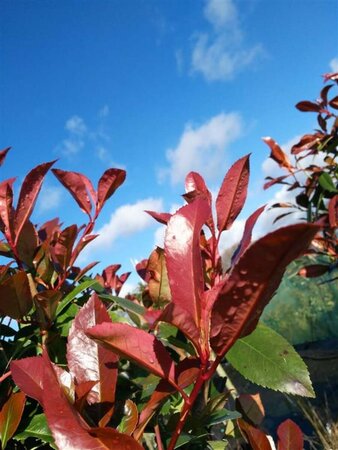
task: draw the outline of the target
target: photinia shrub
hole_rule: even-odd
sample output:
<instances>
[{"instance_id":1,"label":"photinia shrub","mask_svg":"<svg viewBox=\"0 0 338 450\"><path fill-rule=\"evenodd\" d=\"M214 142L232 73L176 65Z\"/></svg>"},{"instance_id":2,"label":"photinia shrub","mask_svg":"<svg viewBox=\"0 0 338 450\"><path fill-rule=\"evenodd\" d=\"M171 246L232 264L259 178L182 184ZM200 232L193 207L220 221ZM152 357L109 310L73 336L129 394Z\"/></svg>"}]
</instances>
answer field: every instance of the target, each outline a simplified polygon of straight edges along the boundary
<instances>
[{"instance_id":1,"label":"photinia shrub","mask_svg":"<svg viewBox=\"0 0 338 450\"><path fill-rule=\"evenodd\" d=\"M248 379L273 389L303 396L314 396L306 366L288 343L280 336L265 326L258 325L259 318L279 285L288 264L307 250L320 228L318 224L302 223L281 228L252 243L251 236L254 225L264 208L260 208L247 219L242 239L232 258L232 265L224 272L219 250L221 234L230 228L241 211L246 198L249 178L249 155L236 162L228 171L217 195L215 205L216 221L213 216L213 199L201 175L191 171L186 178L184 199L188 202L174 214L147 212L166 227L164 248L156 248L148 259L138 264L137 270L146 284L142 297L117 297L129 274L117 275L120 265L110 265L97 277L85 276L94 264L81 269L74 265L80 251L96 237L92 233L97 218L105 202L124 181L125 173L118 169L108 169L100 179L97 188L82 174L53 169L54 174L70 193L89 219L84 226L72 225L64 229L56 218L38 228L29 220L44 177L53 163L42 164L28 174L22 186L17 206L13 205L12 179L0 184L0 206L1 230L4 236L0 253L10 261L1 267L0 294L1 315L16 321L18 329L1 323L3 337L0 430L3 448L11 442L32 448L39 446L39 441L57 449L125 449L224 448L226 436L223 425L232 420L253 448L262 448L259 443L263 438L265 449L270 441L242 414L224 407L231 393L226 387L223 363L226 359ZM278 430L280 448L286 448L284 436L289 433L299 436L298 430L288 423ZM302 449L301 439L295 438L294 450ZM215 427L222 436L215 441ZM7 154L6 150L1 153L1 162Z\"/></svg>"},{"instance_id":2,"label":"photinia shrub","mask_svg":"<svg viewBox=\"0 0 338 450\"><path fill-rule=\"evenodd\" d=\"M293 203L276 203L271 207L287 208L286 212L279 215L276 220L293 213L300 211L308 222L320 222L322 226L307 254L315 258L315 264L307 265L300 270L299 275L310 278L333 272L337 268L338 246L337 228L338 224L338 167L337 163L338 149L338 96L329 96L338 83L338 73L332 73L324 75L324 82L332 82L324 86L320 92L319 98L315 101L302 101L296 104L298 111L316 113L319 128L313 133L304 135L291 149L292 163L290 158L272 138L268 137L262 139L270 148L270 158L276 162L287 174L274 178L270 176L266 178L265 189L277 184L288 186L287 191L295 191L295 199Z\"/></svg>"}]
</instances>

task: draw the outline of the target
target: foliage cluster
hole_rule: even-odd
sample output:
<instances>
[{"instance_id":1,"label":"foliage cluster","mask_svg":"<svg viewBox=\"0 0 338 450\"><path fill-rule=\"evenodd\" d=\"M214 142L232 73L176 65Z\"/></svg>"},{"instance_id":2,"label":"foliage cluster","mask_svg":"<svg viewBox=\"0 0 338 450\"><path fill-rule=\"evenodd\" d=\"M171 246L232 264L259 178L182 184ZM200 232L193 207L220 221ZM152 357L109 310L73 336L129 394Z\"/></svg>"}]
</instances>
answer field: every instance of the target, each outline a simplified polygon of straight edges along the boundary
<instances>
[{"instance_id":1,"label":"foliage cluster","mask_svg":"<svg viewBox=\"0 0 338 450\"><path fill-rule=\"evenodd\" d=\"M187 203L174 214L147 211L154 219L166 226L164 249L156 248L147 259L138 264L137 270L146 285L141 297L131 296L124 298L117 296L129 274L117 275L120 265L112 265L95 277L87 275L95 263L81 269L75 265L79 254L96 237L92 233L97 219L105 203L125 180L125 171L109 168L100 178L96 191L88 178L80 173L51 169L89 219L83 226L72 225L63 229L57 218L39 226L34 226L30 218L44 178L54 162L44 163L29 172L21 187L17 204L13 204L13 178L0 183L0 229L3 234L0 253L8 262L0 267L1 391L0 436L3 448L118 449L149 449L172 450L176 448L224 449L240 433L253 449L272 450L272 443L259 427L262 408L258 399L252 396L238 398L236 411L224 407L232 393L227 387L222 362L226 359L247 378L266 387L301 396L314 396L306 366L288 342L269 328L258 324L261 315L280 283L287 266L307 250L323 224L302 223L281 228L252 243L251 236L253 228L264 207L258 209L247 219L242 239L232 258L231 267L223 270L219 250L220 237L235 221L245 202L249 177L249 155L236 161L225 176L216 198L214 221L212 196L201 176L193 171L186 176L184 197ZM296 424L289 420L278 427L278 449L303 449L302 433ZM1 164L7 155L7 149L0 153ZM330 228L332 206L331 199L328 207ZM229 423L235 424L234 437L229 430Z\"/></svg>"}]
</instances>

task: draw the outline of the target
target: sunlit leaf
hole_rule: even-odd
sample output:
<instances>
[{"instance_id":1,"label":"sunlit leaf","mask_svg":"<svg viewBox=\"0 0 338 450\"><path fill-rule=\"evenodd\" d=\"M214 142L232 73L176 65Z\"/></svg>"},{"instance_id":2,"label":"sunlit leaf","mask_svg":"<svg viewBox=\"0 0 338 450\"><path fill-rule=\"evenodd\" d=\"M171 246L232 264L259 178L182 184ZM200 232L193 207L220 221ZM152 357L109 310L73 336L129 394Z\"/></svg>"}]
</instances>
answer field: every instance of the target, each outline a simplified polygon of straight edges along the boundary
<instances>
[{"instance_id":1,"label":"sunlit leaf","mask_svg":"<svg viewBox=\"0 0 338 450\"><path fill-rule=\"evenodd\" d=\"M15 217L15 243L17 243L22 229L25 223L29 218L33 210L39 193L41 189L42 183L46 174L55 161L50 162L41 164L30 171L27 175L24 180L21 188L16 210Z\"/></svg>"},{"instance_id":2,"label":"sunlit leaf","mask_svg":"<svg viewBox=\"0 0 338 450\"><path fill-rule=\"evenodd\" d=\"M74 376L78 384L80 384L90 381L96 381L88 396L88 403L107 402L114 402L115 398L115 391L117 376L117 367L118 357L112 352L100 346L91 339L85 333L86 329L97 324L110 321L110 317L105 308L95 293L80 310L73 323L69 333L67 349L67 356L68 366L72 375Z\"/></svg>"},{"instance_id":3,"label":"sunlit leaf","mask_svg":"<svg viewBox=\"0 0 338 450\"><path fill-rule=\"evenodd\" d=\"M260 324L250 335L238 340L227 354L227 359L235 369L252 382L265 387L290 394L312 397L315 396L311 383L307 367L301 358L291 345L281 336L271 329L264 325Z\"/></svg>"},{"instance_id":4,"label":"sunlit leaf","mask_svg":"<svg viewBox=\"0 0 338 450\"><path fill-rule=\"evenodd\" d=\"M120 323L110 323L106 322L90 328L86 332L88 336L94 339L123 358L127 358L132 360L152 373L175 384L174 371L174 364L169 354L164 346L155 336L144 331L133 327L129 325Z\"/></svg>"},{"instance_id":5,"label":"sunlit leaf","mask_svg":"<svg viewBox=\"0 0 338 450\"><path fill-rule=\"evenodd\" d=\"M217 222L217 227L220 232L229 229L241 211L246 199L249 176L249 154L234 163L229 170L224 178L216 200Z\"/></svg>"},{"instance_id":6,"label":"sunlit leaf","mask_svg":"<svg viewBox=\"0 0 338 450\"><path fill-rule=\"evenodd\" d=\"M177 303L182 309L186 310L186 315L192 317L197 327L200 327L201 309L201 296L204 289L204 284L202 268L202 262L200 250L200 232L202 227L210 215L210 206L207 200L199 198L192 203L181 208L173 215L168 223L165 238L165 252L167 269L172 299L172 303Z\"/></svg>"},{"instance_id":7,"label":"sunlit leaf","mask_svg":"<svg viewBox=\"0 0 338 450\"><path fill-rule=\"evenodd\" d=\"M312 240L318 231L319 227L312 224L296 224L276 230L253 243L244 253L233 268L229 275L218 285L210 291L215 293L215 300L212 311L211 320L211 346L217 354L222 355L230 349L237 339L251 333L255 328L264 308L270 300L280 283L287 265L306 251Z\"/></svg>"}]
</instances>

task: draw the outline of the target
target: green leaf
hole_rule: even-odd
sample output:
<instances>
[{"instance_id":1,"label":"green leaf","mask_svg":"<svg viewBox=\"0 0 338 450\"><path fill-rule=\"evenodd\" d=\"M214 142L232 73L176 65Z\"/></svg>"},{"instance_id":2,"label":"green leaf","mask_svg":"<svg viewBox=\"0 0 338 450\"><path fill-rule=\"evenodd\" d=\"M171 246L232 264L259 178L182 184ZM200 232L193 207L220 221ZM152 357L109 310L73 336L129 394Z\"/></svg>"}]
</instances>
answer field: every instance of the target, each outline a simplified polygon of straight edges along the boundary
<instances>
[{"instance_id":1,"label":"green leaf","mask_svg":"<svg viewBox=\"0 0 338 450\"><path fill-rule=\"evenodd\" d=\"M90 279L83 282L77 286L68 294L67 294L59 304L57 308L56 315L57 316L59 316L70 302L72 302L75 297L82 292L87 289L88 289L96 284L97 284L97 280Z\"/></svg>"},{"instance_id":2,"label":"green leaf","mask_svg":"<svg viewBox=\"0 0 338 450\"><path fill-rule=\"evenodd\" d=\"M228 420L232 420L237 419L241 417L241 414L236 411L231 411L224 408L213 412L205 419L204 424L206 426L210 426L218 424L224 422Z\"/></svg>"},{"instance_id":3,"label":"green leaf","mask_svg":"<svg viewBox=\"0 0 338 450\"><path fill-rule=\"evenodd\" d=\"M271 329L264 325L259 324L254 332L242 339L238 340L226 356L231 365L246 378L252 382L265 387L290 394L311 397L315 397L308 371L304 362L291 345L281 336Z\"/></svg>"},{"instance_id":4,"label":"green leaf","mask_svg":"<svg viewBox=\"0 0 338 450\"><path fill-rule=\"evenodd\" d=\"M324 172L320 175L318 182L319 181L320 186L324 189L330 192L338 192L336 188L332 179L328 173Z\"/></svg>"},{"instance_id":5,"label":"green leaf","mask_svg":"<svg viewBox=\"0 0 338 450\"><path fill-rule=\"evenodd\" d=\"M57 449L54 443L54 440L50 430L47 424L46 418L44 414L37 414L39 415L34 415L30 423L26 427L24 431L16 435L15 434L15 439L20 441L24 441L26 439L30 437L36 438L40 440L45 443L49 443L52 448Z\"/></svg>"},{"instance_id":6,"label":"green leaf","mask_svg":"<svg viewBox=\"0 0 338 450\"><path fill-rule=\"evenodd\" d=\"M227 442L223 441L208 441L208 446L209 444L210 449L215 450L225 450L227 447Z\"/></svg>"},{"instance_id":7,"label":"green leaf","mask_svg":"<svg viewBox=\"0 0 338 450\"><path fill-rule=\"evenodd\" d=\"M99 298L103 300L116 303L120 307L125 310L130 311L139 315L143 315L145 312L145 308L130 300L120 297L104 294L99 294Z\"/></svg>"}]
</instances>

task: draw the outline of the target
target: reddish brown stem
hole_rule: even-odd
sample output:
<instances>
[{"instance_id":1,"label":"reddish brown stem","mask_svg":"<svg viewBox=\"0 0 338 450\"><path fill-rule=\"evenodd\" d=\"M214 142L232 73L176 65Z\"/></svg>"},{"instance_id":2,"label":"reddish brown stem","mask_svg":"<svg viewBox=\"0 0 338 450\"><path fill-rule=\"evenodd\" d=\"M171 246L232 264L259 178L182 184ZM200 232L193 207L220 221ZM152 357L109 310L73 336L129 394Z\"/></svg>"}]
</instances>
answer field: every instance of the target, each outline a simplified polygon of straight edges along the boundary
<instances>
[{"instance_id":1,"label":"reddish brown stem","mask_svg":"<svg viewBox=\"0 0 338 450\"><path fill-rule=\"evenodd\" d=\"M157 423L154 428L155 432L157 446L158 450L164 450L164 449L161 438L159 426Z\"/></svg>"}]
</instances>

